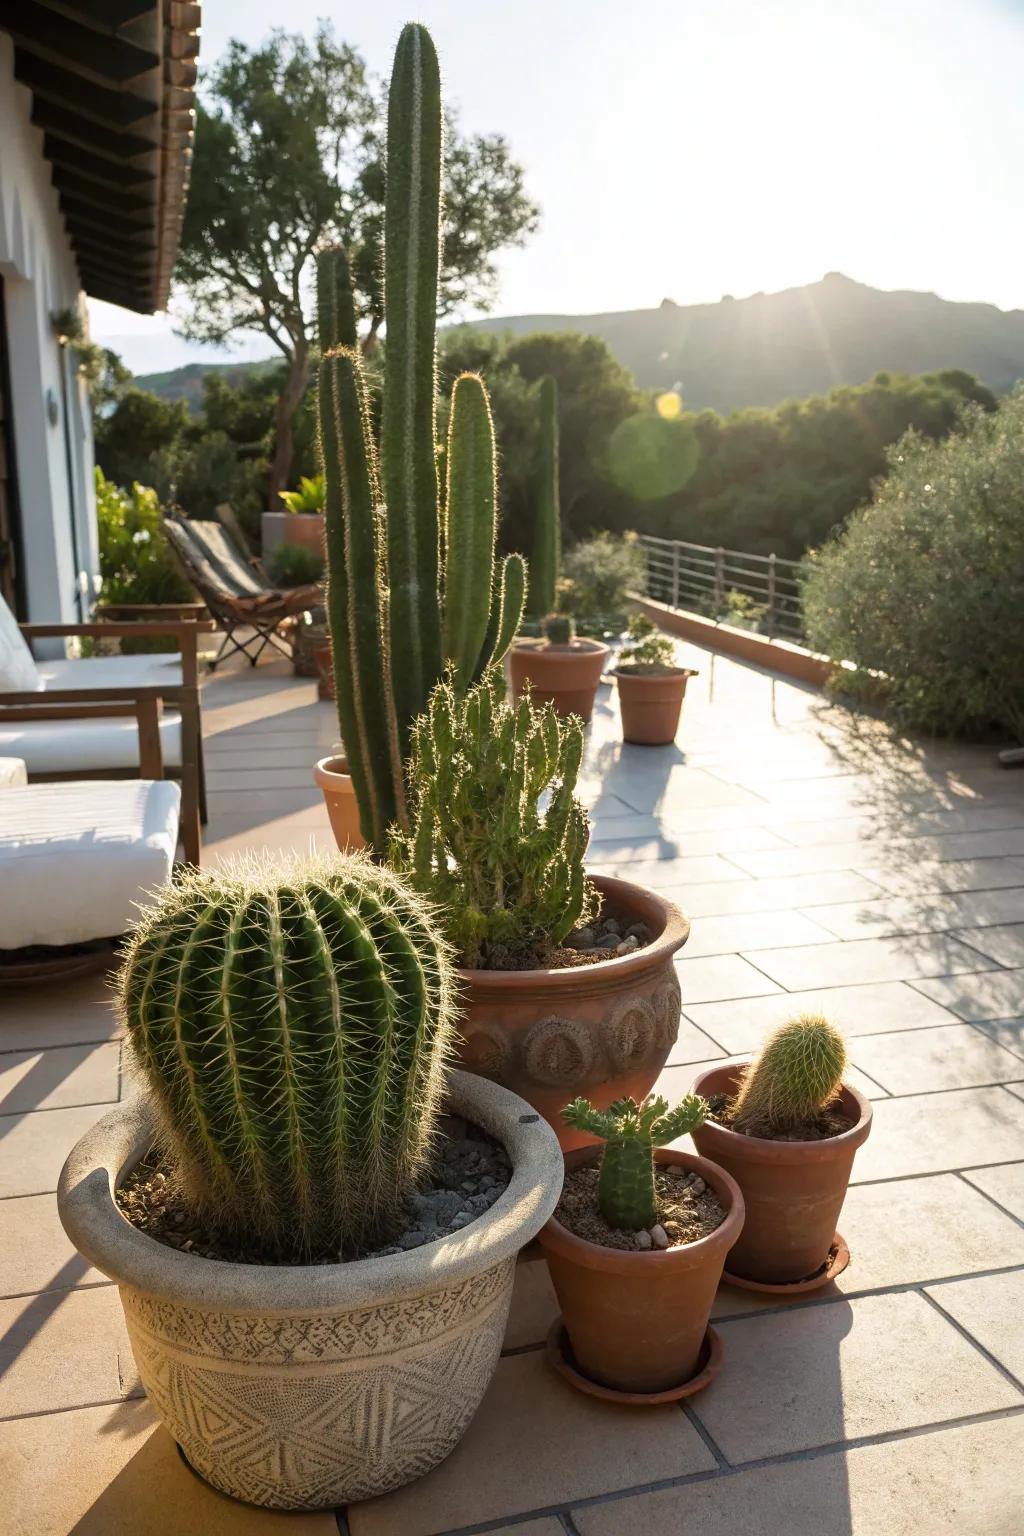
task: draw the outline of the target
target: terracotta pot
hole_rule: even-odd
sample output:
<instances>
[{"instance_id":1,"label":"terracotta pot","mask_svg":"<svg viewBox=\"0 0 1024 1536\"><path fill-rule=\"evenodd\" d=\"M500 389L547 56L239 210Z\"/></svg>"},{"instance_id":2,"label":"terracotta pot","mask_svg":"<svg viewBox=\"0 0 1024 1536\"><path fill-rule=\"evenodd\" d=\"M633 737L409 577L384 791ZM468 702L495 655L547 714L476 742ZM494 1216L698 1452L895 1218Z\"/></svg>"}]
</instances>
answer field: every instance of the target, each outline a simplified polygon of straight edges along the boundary
<instances>
[{"instance_id":1,"label":"terracotta pot","mask_svg":"<svg viewBox=\"0 0 1024 1536\"><path fill-rule=\"evenodd\" d=\"M366 844L360 828L358 805L346 758L342 755L320 759L314 767L314 778L323 793L333 834L341 851L363 848Z\"/></svg>"},{"instance_id":2,"label":"terracotta pot","mask_svg":"<svg viewBox=\"0 0 1024 1536\"><path fill-rule=\"evenodd\" d=\"M855 1152L868 1136L872 1119L871 1104L856 1090L844 1084L838 1105L854 1123L849 1131L829 1139L810 1142L786 1142L746 1136L707 1121L691 1135L699 1153L714 1160L734 1177L743 1192L747 1215L743 1232L729 1259L730 1272L759 1283L790 1284L812 1275L826 1264L849 1181ZM703 1071L695 1080L693 1091L706 1097L735 1092L743 1064L732 1064Z\"/></svg>"},{"instance_id":3,"label":"terracotta pot","mask_svg":"<svg viewBox=\"0 0 1024 1536\"><path fill-rule=\"evenodd\" d=\"M603 1247L572 1234L553 1215L541 1230L539 1240L547 1260L576 1363L586 1377L617 1390L641 1393L664 1392L685 1382L696 1373L710 1313L726 1257L740 1233L744 1218L744 1201L738 1185L728 1173L703 1157L664 1148L656 1150L657 1163L677 1165L698 1173L716 1193L728 1212L722 1224L705 1238L677 1249L627 1252ZM600 1156L596 1148L582 1158L577 1154L566 1159L568 1167Z\"/></svg>"},{"instance_id":4,"label":"terracotta pot","mask_svg":"<svg viewBox=\"0 0 1024 1536\"><path fill-rule=\"evenodd\" d=\"M324 517L322 513L293 513L279 510L263 512L261 516L261 549L264 558L282 543L292 543L300 545L322 556L325 552L324 531Z\"/></svg>"},{"instance_id":5,"label":"terracotta pot","mask_svg":"<svg viewBox=\"0 0 1024 1536\"><path fill-rule=\"evenodd\" d=\"M518 971L462 970L463 1008L460 1066L502 1083L530 1102L554 1127L564 1149L594 1144L591 1138L562 1124L560 1110L581 1093L602 1109L621 1096L646 1097L659 1076L678 1033L681 991L672 956L687 940L690 924L679 908L655 892L619 879L595 876L594 883L625 927L638 920L646 923L654 936L647 946L627 955L568 969Z\"/></svg>"},{"instance_id":6,"label":"terracotta pot","mask_svg":"<svg viewBox=\"0 0 1024 1536\"><path fill-rule=\"evenodd\" d=\"M318 699L323 700L334 700L336 696L333 669L332 646L329 640L315 645L313 652L318 683Z\"/></svg>"},{"instance_id":7,"label":"terracotta pot","mask_svg":"<svg viewBox=\"0 0 1024 1536\"><path fill-rule=\"evenodd\" d=\"M514 698L518 699L530 683L533 697L539 703L550 702L560 715L577 714L586 724L591 718L596 690L611 650L601 642L578 638L565 645L553 645L545 641L518 641L509 651L509 664Z\"/></svg>"},{"instance_id":8,"label":"terracotta pot","mask_svg":"<svg viewBox=\"0 0 1024 1536\"><path fill-rule=\"evenodd\" d=\"M686 668L678 668L666 673L654 674L620 671L614 673L617 682L624 741L636 744L662 745L671 744L675 740L688 678L697 675L696 671Z\"/></svg>"}]
</instances>

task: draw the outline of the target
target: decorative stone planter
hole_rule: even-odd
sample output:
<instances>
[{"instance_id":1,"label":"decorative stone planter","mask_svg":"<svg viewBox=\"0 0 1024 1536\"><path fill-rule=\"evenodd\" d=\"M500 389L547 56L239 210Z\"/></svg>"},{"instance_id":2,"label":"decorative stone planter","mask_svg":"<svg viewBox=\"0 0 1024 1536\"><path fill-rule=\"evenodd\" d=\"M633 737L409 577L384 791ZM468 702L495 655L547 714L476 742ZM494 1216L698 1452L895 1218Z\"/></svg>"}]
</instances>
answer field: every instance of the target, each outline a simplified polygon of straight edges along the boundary
<instances>
[{"instance_id":1,"label":"decorative stone planter","mask_svg":"<svg viewBox=\"0 0 1024 1536\"><path fill-rule=\"evenodd\" d=\"M314 778L323 794L332 830L339 850L343 852L366 847L360 826L359 809L345 756L331 756L319 760L314 767Z\"/></svg>"},{"instance_id":2,"label":"decorative stone planter","mask_svg":"<svg viewBox=\"0 0 1024 1536\"><path fill-rule=\"evenodd\" d=\"M335 1265L267 1266L215 1262L162 1245L131 1226L113 1201L114 1188L154 1143L155 1119L146 1099L122 1103L79 1141L62 1171L58 1200L62 1223L78 1250L119 1285L134 1356L148 1397L196 1471L220 1491L255 1504L282 1509L325 1509L383 1493L423 1475L454 1449L480 1402L500 1355L518 1250L536 1234L555 1207L564 1172L556 1137L513 1093L457 1071L452 1076L448 1107L494 1137L507 1151L514 1171L508 1188L489 1211L460 1232L404 1254Z\"/></svg>"},{"instance_id":3,"label":"decorative stone planter","mask_svg":"<svg viewBox=\"0 0 1024 1536\"><path fill-rule=\"evenodd\" d=\"M279 510L263 512L261 516L261 547L264 560L276 547L286 542L301 545L323 557L325 552L324 535L324 518L322 513L293 513Z\"/></svg>"},{"instance_id":4,"label":"decorative stone planter","mask_svg":"<svg viewBox=\"0 0 1024 1536\"><path fill-rule=\"evenodd\" d=\"M460 1065L504 1084L530 1102L554 1127L564 1149L593 1144L591 1138L562 1124L560 1110L580 1094L602 1109L621 1096L646 1097L659 1076L678 1033L681 994L672 956L687 940L690 924L678 907L651 890L611 877L594 877L594 883L618 917L646 923L654 936L648 945L627 955L568 969L516 971L460 970L463 989Z\"/></svg>"},{"instance_id":5,"label":"decorative stone planter","mask_svg":"<svg viewBox=\"0 0 1024 1536\"><path fill-rule=\"evenodd\" d=\"M550 702L560 715L577 714L586 724L591 718L595 695L607 660L611 653L609 647L598 641L578 638L565 645L553 645L546 641L520 640L507 653L514 698L520 697L529 683L533 699L538 703Z\"/></svg>"}]
</instances>

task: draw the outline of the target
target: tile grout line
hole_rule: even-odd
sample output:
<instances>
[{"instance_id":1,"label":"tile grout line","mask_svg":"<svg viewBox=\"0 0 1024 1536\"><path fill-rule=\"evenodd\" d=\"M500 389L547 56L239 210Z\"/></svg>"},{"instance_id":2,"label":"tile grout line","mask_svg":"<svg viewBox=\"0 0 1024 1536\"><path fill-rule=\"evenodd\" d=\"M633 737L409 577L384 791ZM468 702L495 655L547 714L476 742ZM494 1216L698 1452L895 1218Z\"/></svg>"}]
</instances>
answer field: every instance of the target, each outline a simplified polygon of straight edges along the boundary
<instances>
[{"instance_id":1,"label":"tile grout line","mask_svg":"<svg viewBox=\"0 0 1024 1536\"><path fill-rule=\"evenodd\" d=\"M714 1459L719 1470L724 1471L731 1470L732 1466L725 1454L699 1416L691 1400L681 1400L678 1406Z\"/></svg>"},{"instance_id":2,"label":"tile grout line","mask_svg":"<svg viewBox=\"0 0 1024 1536\"><path fill-rule=\"evenodd\" d=\"M920 1293L926 1302L942 1317L984 1358L1024 1397L1024 1383L972 1334L930 1294L925 1287L929 1282L920 1284Z\"/></svg>"},{"instance_id":3,"label":"tile grout line","mask_svg":"<svg viewBox=\"0 0 1024 1536\"><path fill-rule=\"evenodd\" d=\"M1024 1228L1024 1221L981 1186L973 1183L970 1179L966 1178L963 1172L957 1170L956 1175L968 1188L981 1195L998 1210L1007 1216L1019 1226ZM1011 1166L1018 1166L1015 1164L997 1164L990 1167Z\"/></svg>"}]
</instances>

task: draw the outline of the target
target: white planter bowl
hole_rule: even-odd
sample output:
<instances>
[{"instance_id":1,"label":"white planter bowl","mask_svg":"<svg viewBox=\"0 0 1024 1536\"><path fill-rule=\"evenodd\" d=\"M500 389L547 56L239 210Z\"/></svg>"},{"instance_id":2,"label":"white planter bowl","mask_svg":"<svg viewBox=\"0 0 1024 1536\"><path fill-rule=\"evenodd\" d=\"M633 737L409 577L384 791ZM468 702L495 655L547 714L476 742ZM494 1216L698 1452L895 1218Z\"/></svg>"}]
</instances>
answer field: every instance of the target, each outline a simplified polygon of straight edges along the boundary
<instances>
[{"instance_id":1,"label":"white planter bowl","mask_svg":"<svg viewBox=\"0 0 1024 1536\"><path fill-rule=\"evenodd\" d=\"M137 1231L117 1209L112 1191L154 1143L155 1121L145 1098L118 1106L79 1141L62 1171L58 1196L61 1221L74 1244L94 1265L118 1283L136 1363L148 1396L195 1470L217 1489L248 1502L281 1509L328 1508L383 1493L425 1474L455 1448L480 1402L498 1361L511 1295L517 1252L538 1232L554 1209L562 1183L563 1163L555 1133L520 1097L482 1078L454 1071L447 1106L500 1141L512 1161L512 1182L490 1210L462 1231L407 1253L337 1265L269 1266L222 1263L172 1249Z\"/></svg>"}]
</instances>

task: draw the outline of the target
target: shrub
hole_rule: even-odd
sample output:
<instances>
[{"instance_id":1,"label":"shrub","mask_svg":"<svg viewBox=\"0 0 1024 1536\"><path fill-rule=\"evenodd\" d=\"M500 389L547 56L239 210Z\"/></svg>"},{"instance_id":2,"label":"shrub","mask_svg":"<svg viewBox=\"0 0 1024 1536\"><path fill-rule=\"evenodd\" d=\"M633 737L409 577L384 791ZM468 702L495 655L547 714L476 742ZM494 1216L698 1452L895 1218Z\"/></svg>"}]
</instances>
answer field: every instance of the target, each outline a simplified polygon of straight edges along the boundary
<instances>
[{"instance_id":1,"label":"shrub","mask_svg":"<svg viewBox=\"0 0 1024 1536\"><path fill-rule=\"evenodd\" d=\"M165 890L143 915L129 945L120 978L120 1000L135 1059L154 1097L177 1188L191 1210L223 1232L295 1261L328 1251L344 1258L393 1231L432 1147L452 1030L451 966L427 905L393 874L360 855L278 869L255 863L187 874Z\"/></svg>"},{"instance_id":2,"label":"shrub","mask_svg":"<svg viewBox=\"0 0 1024 1536\"><path fill-rule=\"evenodd\" d=\"M319 582L324 572L324 557L316 551L305 546L285 541L278 545L272 550L265 563L268 576L276 587L290 588Z\"/></svg>"},{"instance_id":3,"label":"shrub","mask_svg":"<svg viewBox=\"0 0 1024 1536\"><path fill-rule=\"evenodd\" d=\"M634 535L617 536L604 531L576 544L563 560L564 580L561 585L560 606L575 617L580 628L585 630L619 629L625 621L629 592L643 589L645 578L645 560L641 546Z\"/></svg>"},{"instance_id":4,"label":"shrub","mask_svg":"<svg viewBox=\"0 0 1024 1536\"><path fill-rule=\"evenodd\" d=\"M651 673L673 669L677 666L675 643L670 635L660 632L655 624L643 614L632 614L628 623L628 642L620 653L616 667L618 671Z\"/></svg>"},{"instance_id":5,"label":"shrub","mask_svg":"<svg viewBox=\"0 0 1024 1536\"><path fill-rule=\"evenodd\" d=\"M840 673L838 685L857 691L878 688L867 668L884 674L884 698L904 725L938 733L971 733L995 727L1024 741L1024 639L1020 598L1024 581L1024 389L1019 385L994 414L970 406L957 433L938 443L908 433L889 456L889 476L876 487L873 501L854 515L844 536L821 550L811 562L803 596L805 627L812 647L836 659L857 664L860 674Z\"/></svg>"},{"instance_id":6,"label":"shrub","mask_svg":"<svg viewBox=\"0 0 1024 1536\"><path fill-rule=\"evenodd\" d=\"M729 1106L734 1127L750 1134L769 1133L775 1136L797 1131L838 1097L847 1063L846 1047L842 1034L821 1015L803 1014L784 1024L767 1039L756 1059L746 1068L737 1093Z\"/></svg>"},{"instance_id":7,"label":"shrub","mask_svg":"<svg viewBox=\"0 0 1024 1536\"><path fill-rule=\"evenodd\" d=\"M160 505L155 491L134 482L130 490L115 485L96 467L95 478L102 602L106 603L149 604L193 602L196 596L174 559L163 532ZM176 649L173 639L156 638L121 641L121 647L125 654Z\"/></svg>"},{"instance_id":8,"label":"shrub","mask_svg":"<svg viewBox=\"0 0 1024 1536\"><path fill-rule=\"evenodd\" d=\"M279 492L279 498L289 513L319 513L323 511L325 494L323 473L311 477L301 475L298 490Z\"/></svg>"},{"instance_id":9,"label":"shrub","mask_svg":"<svg viewBox=\"0 0 1024 1536\"><path fill-rule=\"evenodd\" d=\"M568 1126L604 1140L597 1191L599 1210L610 1228L634 1232L651 1227L657 1219L654 1174L654 1148L667 1145L700 1126L707 1116L708 1103L698 1096L688 1095L671 1112L664 1097L649 1098L639 1105L631 1097L615 1101L607 1110L599 1111L587 1100L578 1097L561 1112Z\"/></svg>"}]
</instances>

